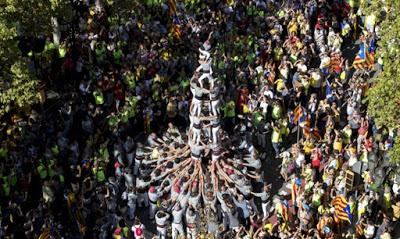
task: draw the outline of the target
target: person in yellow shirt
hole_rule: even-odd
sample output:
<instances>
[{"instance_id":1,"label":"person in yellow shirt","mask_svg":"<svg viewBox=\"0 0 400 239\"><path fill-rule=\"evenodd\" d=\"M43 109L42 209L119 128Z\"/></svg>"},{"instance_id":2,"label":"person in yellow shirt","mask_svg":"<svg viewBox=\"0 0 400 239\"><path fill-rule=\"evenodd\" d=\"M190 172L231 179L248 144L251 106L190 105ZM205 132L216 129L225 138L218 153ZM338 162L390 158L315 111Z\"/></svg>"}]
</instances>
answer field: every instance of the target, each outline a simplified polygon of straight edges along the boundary
<instances>
[{"instance_id":1,"label":"person in yellow shirt","mask_svg":"<svg viewBox=\"0 0 400 239\"><path fill-rule=\"evenodd\" d=\"M294 18L289 22L288 27L288 31L290 35L297 35L298 27L298 23L297 23L295 18Z\"/></svg>"},{"instance_id":2,"label":"person in yellow shirt","mask_svg":"<svg viewBox=\"0 0 400 239\"><path fill-rule=\"evenodd\" d=\"M395 204L391 205L393 212L393 222L398 222L400 219L400 201L397 201Z\"/></svg>"},{"instance_id":3,"label":"person in yellow shirt","mask_svg":"<svg viewBox=\"0 0 400 239\"><path fill-rule=\"evenodd\" d=\"M272 145L275 151L275 154L278 155L279 155L281 149L282 139L282 134L281 125L278 123L274 125L272 122L272 125L273 129L271 137Z\"/></svg>"},{"instance_id":4,"label":"person in yellow shirt","mask_svg":"<svg viewBox=\"0 0 400 239\"><path fill-rule=\"evenodd\" d=\"M303 144L304 146L303 147L305 154L309 156L310 155L311 155L312 150L314 147L314 143L311 137L309 136L311 135L308 135L304 143Z\"/></svg>"},{"instance_id":5,"label":"person in yellow shirt","mask_svg":"<svg viewBox=\"0 0 400 239\"><path fill-rule=\"evenodd\" d=\"M335 138L333 146L334 151L337 151L338 153L342 151L343 144L342 146L342 144L343 140L342 142L342 137L340 133L336 130L335 131Z\"/></svg>"},{"instance_id":6,"label":"person in yellow shirt","mask_svg":"<svg viewBox=\"0 0 400 239\"><path fill-rule=\"evenodd\" d=\"M351 126L348 124L343 128L342 132L343 138L343 143L348 144L351 142L352 132Z\"/></svg>"}]
</instances>

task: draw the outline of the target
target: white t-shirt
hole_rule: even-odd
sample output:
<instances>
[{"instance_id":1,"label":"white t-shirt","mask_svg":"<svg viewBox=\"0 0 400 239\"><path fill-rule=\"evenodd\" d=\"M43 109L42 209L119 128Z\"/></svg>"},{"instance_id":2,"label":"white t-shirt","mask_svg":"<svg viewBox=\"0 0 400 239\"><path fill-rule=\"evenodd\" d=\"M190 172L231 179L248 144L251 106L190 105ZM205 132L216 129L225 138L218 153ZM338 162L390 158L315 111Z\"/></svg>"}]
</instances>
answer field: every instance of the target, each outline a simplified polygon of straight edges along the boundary
<instances>
[{"instance_id":1,"label":"white t-shirt","mask_svg":"<svg viewBox=\"0 0 400 239\"><path fill-rule=\"evenodd\" d=\"M349 166L352 167L357 161L357 157L355 156L351 156L349 160Z\"/></svg>"},{"instance_id":2,"label":"white t-shirt","mask_svg":"<svg viewBox=\"0 0 400 239\"><path fill-rule=\"evenodd\" d=\"M142 224L138 225L133 225L131 228L132 232L133 232L136 239L140 239L144 238L144 232L145 226Z\"/></svg>"},{"instance_id":3,"label":"white t-shirt","mask_svg":"<svg viewBox=\"0 0 400 239\"><path fill-rule=\"evenodd\" d=\"M267 98L273 99L274 95L272 91L271 90L267 90L265 91L264 92L264 96L269 97Z\"/></svg>"},{"instance_id":4,"label":"white t-shirt","mask_svg":"<svg viewBox=\"0 0 400 239\"><path fill-rule=\"evenodd\" d=\"M365 236L367 238L373 238L373 236L375 232L375 226L373 225L367 225Z\"/></svg>"},{"instance_id":5,"label":"white t-shirt","mask_svg":"<svg viewBox=\"0 0 400 239\"><path fill-rule=\"evenodd\" d=\"M261 101L260 106L262 109L263 114L266 114L268 109L268 103L266 102L262 102Z\"/></svg>"},{"instance_id":6,"label":"white t-shirt","mask_svg":"<svg viewBox=\"0 0 400 239\"><path fill-rule=\"evenodd\" d=\"M301 153L299 153L298 156L295 161L296 162L296 166L299 168L302 166L305 161L305 155Z\"/></svg>"}]
</instances>

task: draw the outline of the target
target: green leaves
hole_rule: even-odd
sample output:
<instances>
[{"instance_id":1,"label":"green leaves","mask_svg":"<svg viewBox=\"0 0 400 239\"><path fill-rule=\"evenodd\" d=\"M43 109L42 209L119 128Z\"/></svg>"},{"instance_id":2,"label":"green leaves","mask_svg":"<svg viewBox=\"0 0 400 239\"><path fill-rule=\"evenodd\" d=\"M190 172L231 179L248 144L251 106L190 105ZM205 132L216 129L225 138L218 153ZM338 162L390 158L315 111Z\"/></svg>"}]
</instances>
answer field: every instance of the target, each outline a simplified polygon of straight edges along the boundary
<instances>
[{"instance_id":1,"label":"green leaves","mask_svg":"<svg viewBox=\"0 0 400 239\"><path fill-rule=\"evenodd\" d=\"M10 74L6 79L2 78L3 82L2 86L0 90L0 114L10 111L12 107L16 107L21 108L25 106L37 102L37 91L38 81L29 71L27 66L27 62L21 61L23 60L18 60L11 66L10 70Z\"/></svg>"},{"instance_id":2,"label":"green leaves","mask_svg":"<svg viewBox=\"0 0 400 239\"><path fill-rule=\"evenodd\" d=\"M38 84L38 80L34 74L28 69L29 59L23 57L18 47L18 36L33 37L47 35L51 35L53 28L51 24L51 17L53 16L61 18L67 22L72 9L69 0L0 0L0 95L0 116L6 112L32 104L36 102L38 93L37 88Z\"/></svg>"},{"instance_id":3,"label":"green leaves","mask_svg":"<svg viewBox=\"0 0 400 239\"><path fill-rule=\"evenodd\" d=\"M400 130L400 57L400 41L398 37L400 34L400 18L397 13L400 11L400 1L391 1L391 7L384 6L377 4L373 4L367 8L367 14L375 14L376 16L384 16L381 13L384 7L389 10L384 18L382 17L380 27L378 34L381 38L378 43L379 47L377 50L377 55L383 59L383 71L373 82L373 87L369 90L367 95L368 105L368 113L373 117L379 126L385 125L391 129L395 129ZM399 154L400 150L400 144L398 136L390 154L391 160L395 162L400 162Z\"/></svg>"}]
</instances>

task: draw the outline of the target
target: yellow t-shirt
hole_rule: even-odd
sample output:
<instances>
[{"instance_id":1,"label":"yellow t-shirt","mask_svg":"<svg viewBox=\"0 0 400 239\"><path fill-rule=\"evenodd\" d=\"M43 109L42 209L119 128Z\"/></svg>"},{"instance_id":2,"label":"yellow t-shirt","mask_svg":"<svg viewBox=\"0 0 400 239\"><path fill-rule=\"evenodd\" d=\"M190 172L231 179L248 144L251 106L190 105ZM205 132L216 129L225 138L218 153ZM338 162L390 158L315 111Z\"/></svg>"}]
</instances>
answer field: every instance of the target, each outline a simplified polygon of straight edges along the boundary
<instances>
[{"instance_id":1,"label":"yellow t-shirt","mask_svg":"<svg viewBox=\"0 0 400 239\"><path fill-rule=\"evenodd\" d=\"M303 148L306 155L310 155L312 150L314 147L313 142L309 141L311 142L306 142Z\"/></svg>"},{"instance_id":2,"label":"yellow t-shirt","mask_svg":"<svg viewBox=\"0 0 400 239\"><path fill-rule=\"evenodd\" d=\"M298 26L296 22L290 22L288 27L289 33L292 33L297 34Z\"/></svg>"},{"instance_id":3,"label":"yellow t-shirt","mask_svg":"<svg viewBox=\"0 0 400 239\"><path fill-rule=\"evenodd\" d=\"M160 154L158 150L156 149L158 148L154 148L151 154L151 158L154 160L157 159L158 160L160 156Z\"/></svg>"},{"instance_id":4,"label":"yellow t-shirt","mask_svg":"<svg viewBox=\"0 0 400 239\"><path fill-rule=\"evenodd\" d=\"M335 141L334 143L334 147L333 145L334 150L341 151L342 149L342 142L340 141Z\"/></svg>"},{"instance_id":5,"label":"yellow t-shirt","mask_svg":"<svg viewBox=\"0 0 400 239\"><path fill-rule=\"evenodd\" d=\"M400 206L394 205L391 206L393 210L393 220L396 221L400 219Z\"/></svg>"}]
</instances>

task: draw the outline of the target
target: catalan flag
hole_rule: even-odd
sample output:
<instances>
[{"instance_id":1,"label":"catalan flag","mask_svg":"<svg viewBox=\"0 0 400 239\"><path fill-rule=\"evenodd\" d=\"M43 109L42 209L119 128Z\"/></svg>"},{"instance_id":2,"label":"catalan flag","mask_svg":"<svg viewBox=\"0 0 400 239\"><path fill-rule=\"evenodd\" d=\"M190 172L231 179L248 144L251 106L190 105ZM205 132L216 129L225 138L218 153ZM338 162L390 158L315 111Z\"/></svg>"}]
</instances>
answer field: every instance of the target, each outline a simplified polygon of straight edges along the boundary
<instances>
[{"instance_id":1,"label":"catalan flag","mask_svg":"<svg viewBox=\"0 0 400 239\"><path fill-rule=\"evenodd\" d=\"M352 220L352 215L350 211L350 205L349 205L345 196L341 195L336 197L332 200L331 205L334 206L335 210L334 218L336 222L344 221L348 221L350 224Z\"/></svg>"},{"instance_id":2,"label":"catalan flag","mask_svg":"<svg viewBox=\"0 0 400 239\"><path fill-rule=\"evenodd\" d=\"M304 109L301 105L299 105L295 108L294 113L294 118L293 122L296 124L303 116L305 114Z\"/></svg>"},{"instance_id":3,"label":"catalan flag","mask_svg":"<svg viewBox=\"0 0 400 239\"><path fill-rule=\"evenodd\" d=\"M318 128L314 127L315 128L311 129L311 134L312 138L317 139L315 140L320 141L322 138L320 131L319 132Z\"/></svg>"},{"instance_id":4,"label":"catalan flag","mask_svg":"<svg viewBox=\"0 0 400 239\"><path fill-rule=\"evenodd\" d=\"M319 233L322 237L324 235L328 235L332 232L331 231L332 218L328 217L321 217L317 224L317 229Z\"/></svg>"},{"instance_id":5,"label":"catalan flag","mask_svg":"<svg viewBox=\"0 0 400 239\"><path fill-rule=\"evenodd\" d=\"M304 137L308 137L306 136L310 135L311 131L311 121L309 116L305 115L304 116L300 118L299 122L299 126L303 128L303 133Z\"/></svg>"},{"instance_id":6,"label":"catalan flag","mask_svg":"<svg viewBox=\"0 0 400 239\"><path fill-rule=\"evenodd\" d=\"M176 14L176 9L177 11L176 5L176 1L174 0L167 0L167 3L169 11L168 12L170 16L172 16Z\"/></svg>"},{"instance_id":7,"label":"catalan flag","mask_svg":"<svg viewBox=\"0 0 400 239\"><path fill-rule=\"evenodd\" d=\"M50 228L45 228L42 232L38 238L39 239L50 239L51 237L50 232Z\"/></svg>"},{"instance_id":8,"label":"catalan flag","mask_svg":"<svg viewBox=\"0 0 400 239\"><path fill-rule=\"evenodd\" d=\"M375 59L374 56L374 52L370 50L374 50L374 45L371 49L369 46L367 50L367 44L363 42L362 44L361 42L360 48L353 62L353 65L355 69L363 69L368 68L366 69L371 69L374 64ZM375 44L373 41L372 44Z\"/></svg>"},{"instance_id":9,"label":"catalan flag","mask_svg":"<svg viewBox=\"0 0 400 239\"><path fill-rule=\"evenodd\" d=\"M173 23L171 28L171 32L173 37L178 40L180 40L182 36L181 27L181 23L177 15L175 13L173 16Z\"/></svg>"},{"instance_id":10,"label":"catalan flag","mask_svg":"<svg viewBox=\"0 0 400 239\"><path fill-rule=\"evenodd\" d=\"M363 236L364 234L364 227L361 222L358 222L356 225L356 234L357 238Z\"/></svg>"},{"instance_id":11,"label":"catalan flag","mask_svg":"<svg viewBox=\"0 0 400 239\"><path fill-rule=\"evenodd\" d=\"M171 29L173 37L178 40L180 40L182 35L180 25L176 24L173 24L172 29Z\"/></svg>"},{"instance_id":12,"label":"catalan flag","mask_svg":"<svg viewBox=\"0 0 400 239\"><path fill-rule=\"evenodd\" d=\"M286 202L278 202L275 209L276 209L278 216L279 214L284 221L285 222L289 221L288 209L286 204L284 203Z\"/></svg>"},{"instance_id":13,"label":"catalan flag","mask_svg":"<svg viewBox=\"0 0 400 239\"><path fill-rule=\"evenodd\" d=\"M292 204L292 205L296 205L297 198L298 194L298 189L301 185L301 178L295 178L292 182L291 192Z\"/></svg>"}]
</instances>

